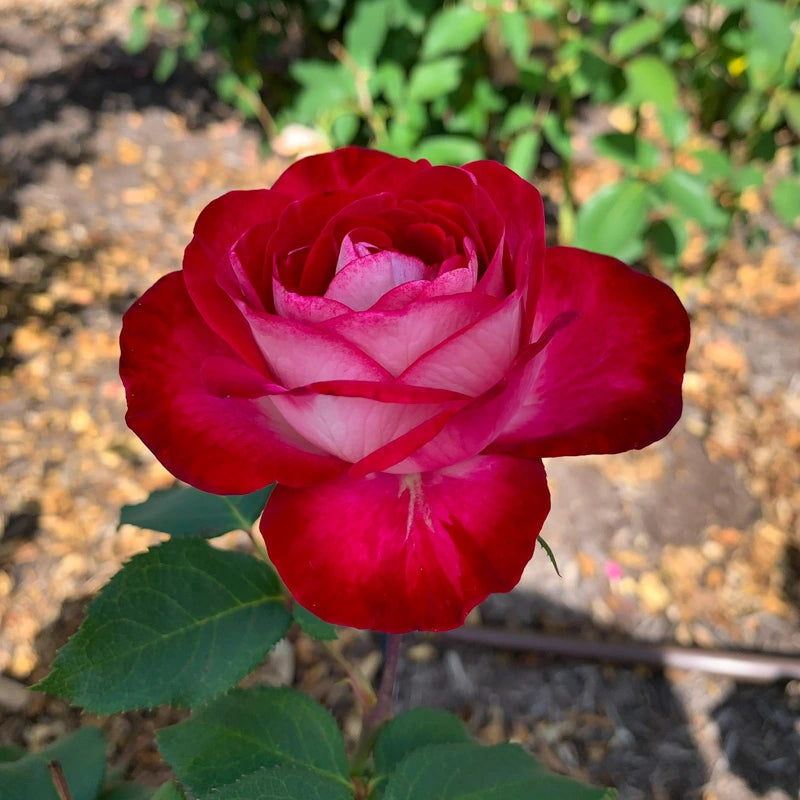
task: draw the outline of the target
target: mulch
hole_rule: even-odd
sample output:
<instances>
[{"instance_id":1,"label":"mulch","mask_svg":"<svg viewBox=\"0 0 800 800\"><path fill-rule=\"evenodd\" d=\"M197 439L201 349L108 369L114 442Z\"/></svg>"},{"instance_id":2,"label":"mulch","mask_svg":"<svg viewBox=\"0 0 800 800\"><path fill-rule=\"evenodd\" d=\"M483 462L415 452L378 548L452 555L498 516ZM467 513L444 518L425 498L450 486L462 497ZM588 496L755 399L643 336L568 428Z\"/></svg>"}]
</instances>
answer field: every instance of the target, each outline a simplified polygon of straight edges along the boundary
<instances>
[{"instance_id":1,"label":"mulch","mask_svg":"<svg viewBox=\"0 0 800 800\"><path fill-rule=\"evenodd\" d=\"M45 674L56 650L79 623L85 604L128 558L159 539L158 535L117 524L118 509L173 481L124 425L124 397L117 373L120 315L157 277L178 267L195 218L207 201L229 189L270 185L285 164L261 154L259 134L215 101L208 75L182 64L171 82L158 86L149 77L156 49L131 57L122 48L131 0L7 3L0 25L0 618L0 740L38 749L81 724L103 725L113 762L154 786L169 774L153 746L153 732L181 716L169 708L102 719L83 715L61 700L20 690ZM665 441L639 453L554 461L547 465L554 505L544 533L559 560L561 578L538 552L514 594L492 598L474 614L470 624L624 641L665 642L703 648L731 647L800 654L800 269L798 233L778 224L753 194L749 227L735 233L706 273L697 231L676 286L692 316L693 338L685 384L685 417ZM399 676L396 708L425 704L453 710L487 743L513 738L557 770L621 788L620 798L795 799L800 791L800 683L793 681L754 685L706 674L507 652L422 635L408 638ZM341 670L320 646L296 633L259 672L259 679L288 682L330 704L351 735L358 724ZM375 674L380 658L372 636L348 630L341 646L367 673ZM609 163L587 162L579 170L584 189L614 173ZM746 235L760 226L763 241L746 247ZM557 195L557 179L544 177L540 188ZM246 546L234 536L227 546Z\"/></svg>"}]
</instances>

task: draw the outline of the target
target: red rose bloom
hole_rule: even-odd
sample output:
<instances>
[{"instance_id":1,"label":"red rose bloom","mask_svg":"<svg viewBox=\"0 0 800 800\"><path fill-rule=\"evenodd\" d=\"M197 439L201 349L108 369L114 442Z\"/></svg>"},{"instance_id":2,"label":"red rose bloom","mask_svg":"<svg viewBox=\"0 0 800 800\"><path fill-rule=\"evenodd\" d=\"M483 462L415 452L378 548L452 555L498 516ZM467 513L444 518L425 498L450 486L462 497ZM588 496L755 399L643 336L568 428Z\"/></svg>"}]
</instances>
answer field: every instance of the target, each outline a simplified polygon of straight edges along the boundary
<instances>
[{"instance_id":1,"label":"red rose bloom","mask_svg":"<svg viewBox=\"0 0 800 800\"><path fill-rule=\"evenodd\" d=\"M668 433L681 414L681 384L689 336L688 317L671 288L608 257L566 247L545 248L543 207L537 190L503 166L483 160L456 169L409 161L374 151L349 148L300 160L269 189L225 194L201 212L181 270L163 277L124 315L121 370L128 401L127 423L175 476L199 489L216 493L246 493L278 481L260 523L271 559L296 600L329 622L391 632L452 629L490 593L513 589L531 555L550 504L542 457L617 452L648 445Z\"/></svg>"}]
</instances>

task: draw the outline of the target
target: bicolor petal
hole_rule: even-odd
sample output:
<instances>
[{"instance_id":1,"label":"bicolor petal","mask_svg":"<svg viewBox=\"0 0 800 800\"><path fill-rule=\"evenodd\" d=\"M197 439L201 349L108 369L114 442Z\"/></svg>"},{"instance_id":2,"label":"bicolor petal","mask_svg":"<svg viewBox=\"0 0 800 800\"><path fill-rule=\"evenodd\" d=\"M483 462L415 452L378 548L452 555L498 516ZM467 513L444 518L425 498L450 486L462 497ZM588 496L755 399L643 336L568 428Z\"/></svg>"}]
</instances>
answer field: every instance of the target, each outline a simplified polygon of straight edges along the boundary
<instances>
[{"instance_id":1,"label":"bicolor petal","mask_svg":"<svg viewBox=\"0 0 800 800\"><path fill-rule=\"evenodd\" d=\"M205 323L189 298L181 272L174 272L161 279L130 308L123 319L120 372L126 391L128 404L127 423L173 475L205 491L224 494L248 493L277 480L295 486L330 479L348 466L314 446L292 429L276 410L270 397L258 396L258 377ZM229 359L242 366L228 370L227 378L244 396L220 396L219 362L213 359ZM209 359L211 372L202 368Z\"/></svg>"},{"instance_id":2,"label":"bicolor petal","mask_svg":"<svg viewBox=\"0 0 800 800\"><path fill-rule=\"evenodd\" d=\"M302 490L276 486L260 522L269 555L293 595L303 606L332 623L389 632L452 629L462 624L469 611L493 592L505 592L514 587L531 555L551 502L541 461L484 455L436 472L398 476L382 474L356 479L344 477Z\"/></svg>"}]
</instances>

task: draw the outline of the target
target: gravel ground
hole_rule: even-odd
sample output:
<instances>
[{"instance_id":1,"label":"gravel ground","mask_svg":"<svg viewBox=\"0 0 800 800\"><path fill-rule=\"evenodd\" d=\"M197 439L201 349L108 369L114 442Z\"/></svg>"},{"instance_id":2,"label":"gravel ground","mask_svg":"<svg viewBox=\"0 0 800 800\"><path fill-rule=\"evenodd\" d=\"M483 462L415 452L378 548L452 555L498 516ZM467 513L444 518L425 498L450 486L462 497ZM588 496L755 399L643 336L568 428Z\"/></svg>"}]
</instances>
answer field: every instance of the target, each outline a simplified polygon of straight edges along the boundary
<instances>
[{"instance_id":1,"label":"gravel ground","mask_svg":"<svg viewBox=\"0 0 800 800\"><path fill-rule=\"evenodd\" d=\"M215 101L206 77L183 64L168 85L156 85L148 75L157 52L131 57L122 48L130 2L5 2L0 24L0 673L0 739L37 747L80 724L103 724L114 761L154 785L167 774L152 746L152 730L177 718L169 711L84 720L60 700L19 692L46 670L56 648L78 623L84 598L96 592L126 559L158 538L128 526L116 531L117 509L172 481L124 425L124 397L116 375L121 312L155 279L178 265L196 215L208 200L228 189L270 185L283 165L260 157L258 135ZM657 642L800 653L800 458L800 295L798 234L778 226L755 203L754 213L769 230L766 244L754 255L734 238L705 277L689 269L678 287L694 319L683 421L665 441L639 454L553 461L548 467L554 506L544 534L561 562L562 578L538 552L513 595L490 599L471 622L516 631L566 634L600 641ZM525 655L421 636L410 638L401 667L397 707L427 704L454 710L486 743L513 737L557 770L620 787L620 798L795 799L800 791L800 686L797 681L752 685L703 674ZM302 635L270 662L287 681L332 704L347 728L355 723L335 666ZM347 633L347 650L369 673L377 668L376 643L366 634ZM588 162L578 171L584 188L608 176L609 164ZM557 192L557 184L544 177L542 187Z\"/></svg>"}]
</instances>

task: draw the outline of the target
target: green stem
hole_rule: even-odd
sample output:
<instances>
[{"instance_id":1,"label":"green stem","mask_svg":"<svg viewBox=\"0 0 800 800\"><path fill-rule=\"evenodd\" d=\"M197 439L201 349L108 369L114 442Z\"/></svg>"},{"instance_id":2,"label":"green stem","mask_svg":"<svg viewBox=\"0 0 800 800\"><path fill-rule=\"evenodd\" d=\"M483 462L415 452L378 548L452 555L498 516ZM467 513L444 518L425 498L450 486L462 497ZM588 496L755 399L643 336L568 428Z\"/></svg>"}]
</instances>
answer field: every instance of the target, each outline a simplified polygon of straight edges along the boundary
<instances>
[{"instance_id":1,"label":"green stem","mask_svg":"<svg viewBox=\"0 0 800 800\"><path fill-rule=\"evenodd\" d=\"M360 774L373 747L375 739L381 726L393 715L391 707L402 641L402 634L388 634L384 665L375 705L365 713L362 724L362 729L351 762L351 774Z\"/></svg>"}]
</instances>

